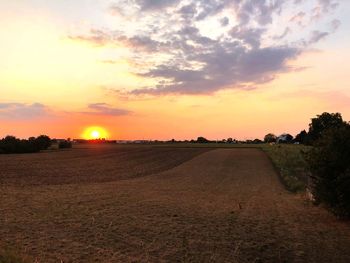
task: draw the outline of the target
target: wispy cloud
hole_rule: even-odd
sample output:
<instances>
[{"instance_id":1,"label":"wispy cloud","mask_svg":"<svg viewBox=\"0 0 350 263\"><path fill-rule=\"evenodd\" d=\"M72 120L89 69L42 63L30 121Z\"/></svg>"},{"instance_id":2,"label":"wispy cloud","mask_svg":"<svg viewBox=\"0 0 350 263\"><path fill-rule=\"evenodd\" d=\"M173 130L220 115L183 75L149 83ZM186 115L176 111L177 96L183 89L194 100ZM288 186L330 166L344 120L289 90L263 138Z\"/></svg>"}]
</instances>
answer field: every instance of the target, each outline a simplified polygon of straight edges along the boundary
<instances>
[{"instance_id":1,"label":"wispy cloud","mask_svg":"<svg viewBox=\"0 0 350 263\"><path fill-rule=\"evenodd\" d=\"M311 36L309 40L309 44L313 44L316 43L325 38L329 35L329 32L323 32L316 30L311 33Z\"/></svg>"},{"instance_id":2,"label":"wispy cloud","mask_svg":"<svg viewBox=\"0 0 350 263\"><path fill-rule=\"evenodd\" d=\"M89 111L83 112L80 113L91 115L96 115L115 116L119 116L128 115L132 113L131 111L119 108L112 107L109 105L105 103L96 103L92 104L89 104L88 107Z\"/></svg>"},{"instance_id":3,"label":"wispy cloud","mask_svg":"<svg viewBox=\"0 0 350 263\"><path fill-rule=\"evenodd\" d=\"M44 117L48 117L52 116L52 113L49 108L42 104L38 103L29 104L21 103L0 103L0 119L13 120L31 120Z\"/></svg>"},{"instance_id":4,"label":"wispy cloud","mask_svg":"<svg viewBox=\"0 0 350 263\"><path fill-rule=\"evenodd\" d=\"M39 103L26 104L24 103L0 103L0 119L7 120L23 121L28 120L36 120L46 118L54 118L71 115L80 114L89 115L112 116L120 116L129 115L133 113L128 110L111 106L111 105L104 103L95 103L87 105L88 110L79 112L77 111L61 111L57 109L55 111L50 107L46 105Z\"/></svg>"}]
</instances>

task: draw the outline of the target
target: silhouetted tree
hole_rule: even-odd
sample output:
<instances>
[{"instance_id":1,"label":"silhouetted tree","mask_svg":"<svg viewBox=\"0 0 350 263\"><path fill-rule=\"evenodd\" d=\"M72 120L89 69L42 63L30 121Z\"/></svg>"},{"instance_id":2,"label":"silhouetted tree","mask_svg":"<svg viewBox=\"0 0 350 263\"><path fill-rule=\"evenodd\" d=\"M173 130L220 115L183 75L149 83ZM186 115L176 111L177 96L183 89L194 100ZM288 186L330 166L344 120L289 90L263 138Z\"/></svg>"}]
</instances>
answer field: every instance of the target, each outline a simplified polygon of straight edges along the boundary
<instances>
[{"instance_id":1,"label":"silhouetted tree","mask_svg":"<svg viewBox=\"0 0 350 263\"><path fill-rule=\"evenodd\" d=\"M263 143L263 141L259 139L254 139L253 142L255 144L259 144Z\"/></svg>"},{"instance_id":2,"label":"silhouetted tree","mask_svg":"<svg viewBox=\"0 0 350 263\"><path fill-rule=\"evenodd\" d=\"M339 126L337 122L337 127L329 128L326 131L322 132L319 139L314 144L314 146L309 153L307 157L311 173L312 191L315 197L316 201L322 202L328 205L335 214L346 217L350 217L350 135L350 125L345 123Z\"/></svg>"},{"instance_id":3,"label":"silhouetted tree","mask_svg":"<svg viewBox=\"0 0 350 263\"><path fill-rule=\"evenodd\" d=\"M270 133L266 135L265 134L264 141L266 143L276 142L277 137L275 137L277 136L271 133Z\"/></svg>"},{"instance_id":4,"label":"silhouetted tree","mask_svg":"<svg viewBox=\"0 0 350 263\"><path fill-rule=\"evenodd\" d=\"M316 142L322 135L324 132L331 128L339 127L343 125L345 123L344 122L340 113L329 113L325 112L320 115L317 115L317 117L311 119L311 123L309 125L309 130L308 134L309 142L312 144Z\"/></svg>"},{"instance_id":5,"label":"silhouetted tree","mask_svg":"<svg viewBox=\"0 0 350 263\"><path fill-rule=\"evenodd\" d=\"M307 144L308 137L308 133L304 130L302 131L298 134L296 136L294 140L294 141L299 143L302 144Z\"/></svg>"},{"instance_id":6,"label":"silhouetted tree","mask_svg":"<svg viewBox=\"0 0 350 263\"><path fill-rule=\"evenodd\" d=\"M227 143L233 143L233 138L228 138L227 141Z\"/></svg>"},{"instance_id":7,"label":"silhouetted tree","mask_svg":"<svg viewBox=\"0 0 350 263\"><path fill-rule=\"evenodd\" d=\"M22 140L17 138L13 136L6 136L6 137L0 140L0 153L29 153L38 152L41 150L47 149L50 146L51 142L50 138L47 136L40 136L37 138L31 137L27 140Z\"/></svg>"},{"instance_id":8,"label":"silhouetted tree","mask_svg":"<svg viewBox=\"0 0 350 263\"><path fill-rule=\"evenodd\" d=\"M197 139L197 143L209 143L209 140L205 139L207 138L202 137L198 137Z\"/></svg>"},{"instance_id":9,"label":"silhouetted tree","mask_svg":"<svg viewBox=\"0 0 350 263\"><path fill-rule=\"evenodd\" d=\"M281 135L277 138L276 142L281 143L291 143L293 140L293 136L287 133Z\"/></svg>"},{"instance_id":10,"label":"silhouetted tree","mask_svg":"<svg viewBox=\"0 0 350 263\"><path fill-rule=\"evenodd\" d=\"M40 150L44 150L48 149L51 145L51 141L50 137L49 137L45 135L41 135L39 136L35 139L35 143L39 149Z\"/></svg>"}]
</instances>

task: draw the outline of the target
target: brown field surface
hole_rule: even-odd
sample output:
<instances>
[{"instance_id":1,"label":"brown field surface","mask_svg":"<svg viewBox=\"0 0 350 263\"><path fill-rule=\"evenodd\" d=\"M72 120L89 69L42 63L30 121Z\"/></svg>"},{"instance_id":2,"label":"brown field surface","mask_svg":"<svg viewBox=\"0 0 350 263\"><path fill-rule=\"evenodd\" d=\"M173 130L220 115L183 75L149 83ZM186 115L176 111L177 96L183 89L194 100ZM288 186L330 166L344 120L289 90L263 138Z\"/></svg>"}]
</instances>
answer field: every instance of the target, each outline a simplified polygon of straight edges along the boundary
<instances>
[{"instance_id":1,"label":"brown field surface","mask_svg":"<svg viewBox=\"0 0 350 263\"><path fill-rule=\"evenodd\" d=\"M283 188L271 163L263 151L256 149L220 149L136 146L84 146L69 151L51 152L37 154L0 156L0 246L9 247L40 262L244 262L350 262L350 224L338 220L321 207L316 207L305 201L302 195L291 194Z\"/></svg>"}]
</instances>

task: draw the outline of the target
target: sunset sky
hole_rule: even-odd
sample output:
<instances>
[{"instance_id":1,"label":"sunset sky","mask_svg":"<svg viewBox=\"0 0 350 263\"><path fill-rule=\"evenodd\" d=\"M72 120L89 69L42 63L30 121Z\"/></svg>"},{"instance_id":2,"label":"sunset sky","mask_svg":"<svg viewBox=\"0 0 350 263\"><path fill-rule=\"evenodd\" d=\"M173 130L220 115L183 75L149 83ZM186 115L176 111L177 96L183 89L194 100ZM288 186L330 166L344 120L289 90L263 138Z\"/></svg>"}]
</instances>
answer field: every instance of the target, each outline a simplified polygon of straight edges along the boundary
<instances>
[{"instance_id":1,"label":"sunset sky","mask_svg":"<svg viewBox=\"0 0 350 263\"><path fill-rule=\"evenodd\" d=\"M296 134L301 130L307 128L310 118L325 111L332 112L341 112L345 120L350 120L350 1L344 0L122 0L16 0L8 1L0 0L0 138L9 134L24 138L34 135L44 134L58 138L82 138L85 129L92 126L104 127L108 132L109 139L190 139L202 136L212 139L221 139L229 137L244 139L262 138L267 132Z\"/></svg>"}]
</instances>

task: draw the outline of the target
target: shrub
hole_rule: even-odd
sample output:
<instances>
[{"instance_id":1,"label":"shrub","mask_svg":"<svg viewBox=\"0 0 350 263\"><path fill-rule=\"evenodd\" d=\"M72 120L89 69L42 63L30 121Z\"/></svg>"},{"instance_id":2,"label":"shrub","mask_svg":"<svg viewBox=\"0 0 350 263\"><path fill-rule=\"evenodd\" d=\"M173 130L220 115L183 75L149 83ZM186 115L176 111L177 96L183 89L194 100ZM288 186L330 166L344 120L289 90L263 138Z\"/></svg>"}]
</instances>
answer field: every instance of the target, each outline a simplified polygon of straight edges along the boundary
<instances>
[{"instance_id":1,"label":"shrub","mask_svg":"<svg viewBox=\"0 0 350 263\"><path fill-rule=\"evenodd\" d=\"M72 144L71 141L67 140L62 140L64 141L60 141L58 144L58 148L61 149L65 149L72 148Z\"/></svg>"},{"instance_id":2,"label":"shrub","mask_svg":"<svg viewBox=\"0 0 350 263\"><path fill-rule=\"evenodd\" d=\"M317 202L321 202L325 204L337 215L343 217L350 217L350 124L344 124L340 126L328 129L320 138L316 143L314 148L310 151L307 158L309 163L311 174L311 183L312 191Z\"/></svg>"}]
</instances>

